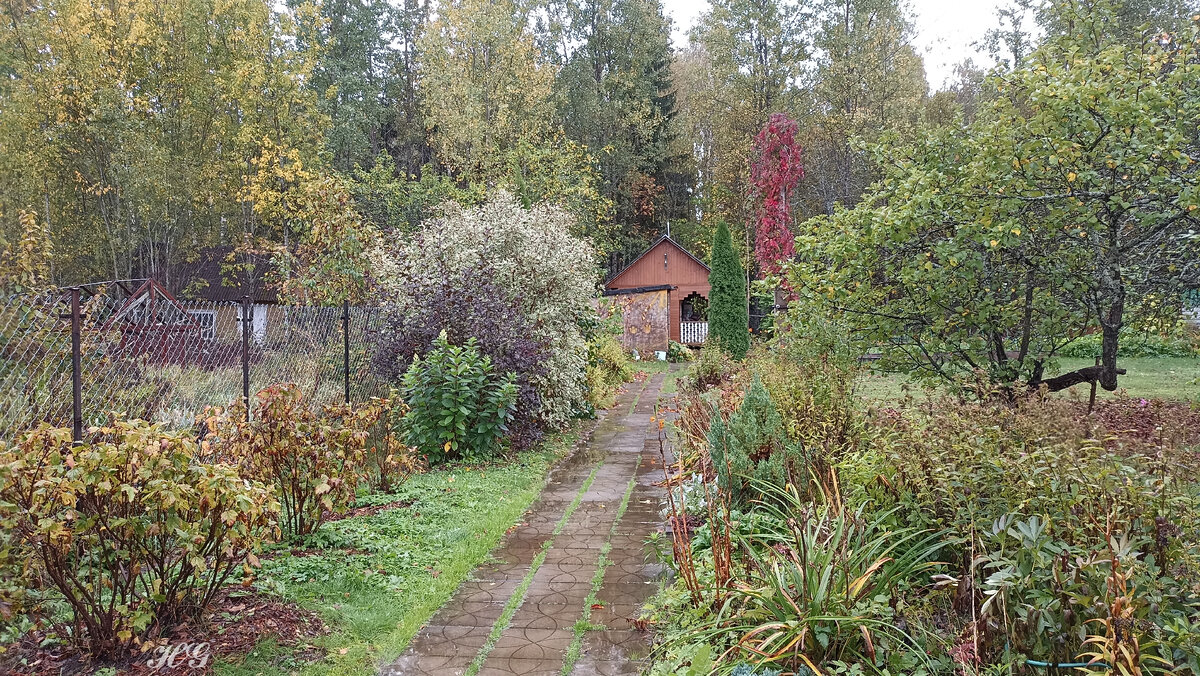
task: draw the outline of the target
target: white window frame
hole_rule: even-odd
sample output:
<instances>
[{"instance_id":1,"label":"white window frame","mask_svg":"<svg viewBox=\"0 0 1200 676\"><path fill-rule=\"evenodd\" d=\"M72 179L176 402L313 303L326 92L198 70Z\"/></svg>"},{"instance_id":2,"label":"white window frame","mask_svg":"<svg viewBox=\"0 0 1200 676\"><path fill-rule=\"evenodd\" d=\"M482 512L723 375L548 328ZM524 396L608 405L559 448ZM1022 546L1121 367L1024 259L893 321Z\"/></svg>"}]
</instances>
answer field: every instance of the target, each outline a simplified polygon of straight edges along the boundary
<instances>
[{"instance_id":1,"label":"white window frame","mask_svg":"<svg viewBox=\"0 0 1200 676\"><path fill-rule=\"evenodd\" d=\"M200 335L203 340L216 340L216 312L212 310L187 310L187 312L201 327Z\"/></svg>"}]
</instances>

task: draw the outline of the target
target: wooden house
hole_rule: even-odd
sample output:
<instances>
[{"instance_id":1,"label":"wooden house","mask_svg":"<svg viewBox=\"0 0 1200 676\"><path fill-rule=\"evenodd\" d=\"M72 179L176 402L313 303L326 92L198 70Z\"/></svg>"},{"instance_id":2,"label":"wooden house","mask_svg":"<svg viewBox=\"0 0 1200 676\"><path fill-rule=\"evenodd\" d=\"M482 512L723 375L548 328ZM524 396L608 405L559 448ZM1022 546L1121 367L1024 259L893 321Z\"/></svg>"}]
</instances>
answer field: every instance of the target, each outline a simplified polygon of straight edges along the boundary
<instances>
[{"instance_id":1,"label":"wooden house","mask_svg":"<svg viewBox=\"0 0 1200 676\"><path fill-rule=\"evenodd\" d=\"M285 320L287 309L280 305L276 292L267 282L271 265L267 256L241 254L229 246L202 248L194 258L180 265L172 272L182 299L196 302L191 311L213 327L213 336L219 340L240 340L242 315L241 302L248 296L251 302L250 314L251 338L259 344L265 343L269 334L275 334Z\"/></svg>"},{"instance_id":2,"label":"wooden house","mask_svg":"<svg viewBox=\"0 0 1200 676\"><path fill-rule=\"evenodd\" d=\"M668 340L694 346L703 344L707 336L707 308L709 292L709 267L668 236L664 235L626 266L610 278L605 287L605 296L619 298L625 315L626 346L641 350L666 350ZM629 314L632 310L639 318L640 326L631 325ZM655 311L659 307L666 311Z\"/></svg>"},{"instance_id":3,"label":"wooden house","mask_svg":"<svg viewBox=\"0 0 1200 676\"><path fill-rule=\"evenodd\" d=\"M149 363L212 367L226 367L237 363L241 353L237 338L221 342L219 317L213 305L180 300L155 279L119 280L83 286L90 318L97 333L109 336L114 341L105 346L111 355L143 358Z\"/></svg>"}]
</instances>

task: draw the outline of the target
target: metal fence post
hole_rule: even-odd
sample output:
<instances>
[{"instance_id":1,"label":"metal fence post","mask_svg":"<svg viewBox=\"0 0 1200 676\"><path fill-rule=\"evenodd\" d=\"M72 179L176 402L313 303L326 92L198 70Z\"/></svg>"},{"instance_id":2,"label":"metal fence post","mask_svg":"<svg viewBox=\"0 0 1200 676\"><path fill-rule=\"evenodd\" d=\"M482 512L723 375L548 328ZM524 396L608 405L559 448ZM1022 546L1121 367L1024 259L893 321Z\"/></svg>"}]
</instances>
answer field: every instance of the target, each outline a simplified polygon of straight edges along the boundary
<instances>
[{"instance_id":1,"label":"metal fence post","mask_svg":"<svg viewBox=\"0 0 1200 676\"><path fill-rule=\"evenodd\" d=\"M249 365L249 343L250 321L250 296L247 295L243 297L241 309L242 319L242 352L241 356L242 368L242 392L243 400L246 410L246 421L250 423L251 415L249 394L250 390Z\"/></svg>"},{"instance_id":2,"label":"metal fence post","mask_svg":"<svg viewBox=\"0 0 1200 676\"><path fill-rule=\"evenodd\" d=\"M344 403L350 405L350 349L349 326L349 302L347 298L343 303L342 323L343 335L344 379Z\"/></svg>"},{"instance_id":3,"label":"metal fence post","mask_svg":"<svg viewBox=\"0 0 1200 676\"><path fill-rule=\"evenodd\" d=\"M82 443L83 418L82 413L82 376L81 353L81 325L82 321L81 304L81 291L79 287L70 288L71 317L72 384L72 408L73 442Z\"/></svg>"}]
</instances>

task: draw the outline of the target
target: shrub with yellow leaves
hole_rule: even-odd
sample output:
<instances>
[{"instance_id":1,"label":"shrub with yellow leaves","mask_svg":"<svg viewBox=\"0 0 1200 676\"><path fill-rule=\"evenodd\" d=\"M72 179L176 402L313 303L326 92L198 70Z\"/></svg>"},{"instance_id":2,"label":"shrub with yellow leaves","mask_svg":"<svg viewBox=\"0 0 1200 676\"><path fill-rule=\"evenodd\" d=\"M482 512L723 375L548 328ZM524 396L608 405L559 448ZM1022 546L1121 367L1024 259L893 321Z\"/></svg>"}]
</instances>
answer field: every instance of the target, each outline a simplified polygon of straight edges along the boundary
<instances>
[{"instance_id":1,"label":"shrub with yellow leaves","mask_svg":"<svg viewBox=\"0 0 1200 676\"><path fill-rule=\"evenodd\" d=\"M327 407L318 414L302 397L299 388L292 384L275 384L259 392L251 419L247 420L244 404L236 404L225 410L210 410L205 421L208 432L203 442L206 451L218 459L236 465L243 476L275 486L281 506L280 526L287 535L306 535L316 530L329 515L343 511L354 501L357 488L365 473L366 447L372 430L390 405L388 400L376 399L362 406L341 405Z\"/></svg>"},{"instance_id":2,"label":"shrub with yellow leaves","mask_svg":"<svg viewBox=\"0 0 1200 676\"><path fill-rule=\"evenodd\" d=\"M43 426L26 434L12 446L0 449L0 522L30 577L54 589L70 608L75 639L96 658L111 658L187 618L199 616L230 578L240 572L248 582L257 563L255 553L264 539L275 536L279 506L269 485L243 479L232 465L199 462L196 441L144 421L117 421L110 426L90 429L82 445L72 445L72 429Z\"/></svg>"}]
</instances>

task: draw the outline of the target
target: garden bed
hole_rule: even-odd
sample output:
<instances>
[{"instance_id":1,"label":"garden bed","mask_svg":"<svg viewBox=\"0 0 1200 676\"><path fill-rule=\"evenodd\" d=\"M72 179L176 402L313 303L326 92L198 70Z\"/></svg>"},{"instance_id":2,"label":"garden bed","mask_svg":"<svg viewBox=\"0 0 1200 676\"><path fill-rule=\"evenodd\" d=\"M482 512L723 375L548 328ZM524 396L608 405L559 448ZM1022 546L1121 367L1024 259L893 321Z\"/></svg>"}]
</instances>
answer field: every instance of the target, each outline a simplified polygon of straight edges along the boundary
<instances>
[{"instance_id":1,"label":"garden bed","mask_svg":"<svg viewBox=\"0 0 1200 676\"><path fill-rule=\"evenodd\" d=\"M248 653L257 645L269 642L290 651L297 659L319 660L325 652L312 644L330 631L316 614L293 603L255 591L230 588L220 594L201 620L180 625L157 641L156 646L195 645L208 644L201 652L210 656L203 665L187 666L192 656L183 656L172 673L189 674L211 673L215 660L237 658ZM60 642L52 630L43 629L30 632L0 656L0 672L17 676L69 676L73 674L104 673L105 669L128 676L143 676L161 672L152 663L161 655L158 647L149 648L115 664L97 665L71 646Z\"/></svg>"},{"instance_id":2,"label":"garden bed","mask_svg":"<svg viewBox=\"0 0 1200 676\"><path fill-rule=\"evenodd\" d=\"M547 437L536 449L482 465L452 464L411 476L391 492L361 495L351 509L330 519L310 536L294 536L269 547L258 557L261 567L251 587L232 585L222 591L200 621L186 623L163 633L155 645L209 643L209 657L202 666L188 667L182 659L172 673L257 674L371 674L380 663L398 655L415 633L520 518L541 489L549 467L570 449L580 435L581 423L570 431ZM104 665L92 662L65 638L68 629L58 623L67 616L54 611L54 616L0 653L0 672L33 676L92 673L155 674L148 662L158 652L153 648Z\"/></svg>"},{"instance_id":3,"label":"garden bed","mask_svg":"<svg viewBox=\"0 0 1200 676\"><path fill-rule=\"evenodd\" d=\"M673 436L680 461L670 482L676 534L672 558L676 579L655 598L644 618L660 636L652 674L870 674L1036 673L1034 667L1091 663L1090 673L1104 673L1114 663L1120 673L1200 672L1200 563L1195 554L1200 537L1200 409L1192 402L1121 395L1101 399L1089 415L1087 401L1060 396L974 403L947 397L884 402L859 394L860 365L800 341L757 348L739 365L702 357L700 367L682 381L681 413Z\"/></svg>"},{"instance_id":4,"label":"garden bed","mask_svg":"<svg viewBox=\"0 0 1200 676\"><path fill-rule=\"evenodd\" d=\"M540 492L548 468L571 447L580 434L577 430L549 437L537 450L523 453L511 461L478 466L447 466L411 477L392 493L371 495L357 503L350 517L331 522L301 544L281 545L265 557L256 587L292 602L324 619L331 631L311 642L320 650L315 656L303 647L266 640L240 656L222 658L214 668L217 674L370 674L380 663L398 655L423 623L449 598L462 580L482 561Z\"/></svg>"}]
</instances>

